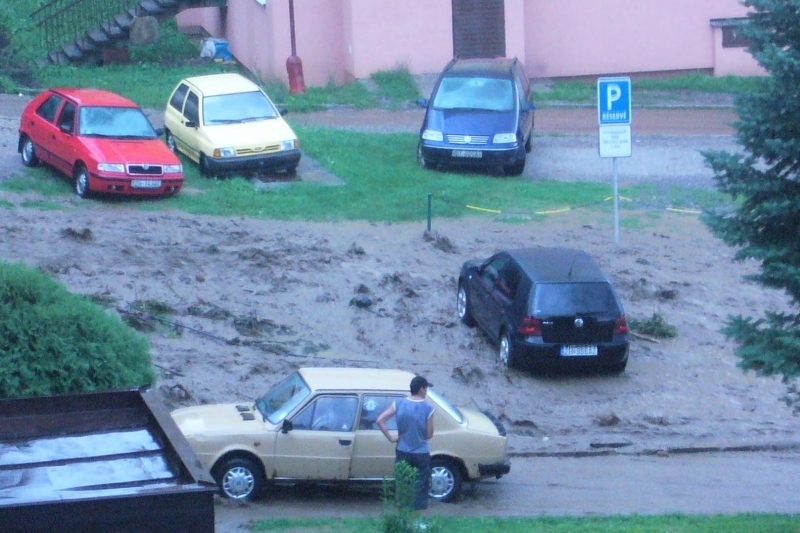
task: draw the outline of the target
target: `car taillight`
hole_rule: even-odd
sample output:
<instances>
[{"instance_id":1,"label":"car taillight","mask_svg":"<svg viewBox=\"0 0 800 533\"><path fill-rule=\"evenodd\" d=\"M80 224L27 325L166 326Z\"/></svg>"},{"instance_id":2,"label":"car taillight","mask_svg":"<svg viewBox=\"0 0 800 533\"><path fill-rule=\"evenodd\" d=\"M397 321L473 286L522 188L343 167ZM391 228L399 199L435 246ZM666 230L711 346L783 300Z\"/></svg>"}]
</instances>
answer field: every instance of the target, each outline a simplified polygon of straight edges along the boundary
<instances>
[{"instance_id":1,"label":"car taillight","mask_svg":"<svg viewBox=\"0 0 800 533\"><path fill-rule=\"evenodd\" d=\"M628 334L629 330L625 316L623 315L615 320L614 329L613 334Z\"/></svg>"},{"instance_id":2,"label":"car taillight","mask_svg":"<svg viewBox=\"0 0 800 533\"><path fill-rule=\"evenodd\" d=\"M542 336L542 320L536 318L530 317L524 317L522 322L518 328L518 334L525 336Z\"/></svg>"}]
</instances>

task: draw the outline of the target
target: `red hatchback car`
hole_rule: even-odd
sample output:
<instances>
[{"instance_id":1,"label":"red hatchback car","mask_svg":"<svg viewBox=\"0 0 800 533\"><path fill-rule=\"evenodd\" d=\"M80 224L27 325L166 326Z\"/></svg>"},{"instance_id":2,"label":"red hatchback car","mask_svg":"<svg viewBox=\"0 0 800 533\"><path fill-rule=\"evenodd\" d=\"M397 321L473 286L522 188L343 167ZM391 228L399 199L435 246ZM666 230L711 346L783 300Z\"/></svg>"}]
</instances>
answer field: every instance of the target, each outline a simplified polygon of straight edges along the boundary
<instances>
[{"instance_id":1,"label":"red hatchback car","mask_svg":"<svg viewBox=\"0 0 800 533\"><path fill-rule=\"evenodd\" d=\"M173 195L181 189L184 179L182 164L175 154L165 145L149 120L137 104L119 95L105 90L82 88L57 88L45 91L33 99L24 110L20 121L18 150L25 166L35 166L41 161L55 168L72 179L77 195L84 198L93 193L124 195Z\"/></svg>"}]
</instances>

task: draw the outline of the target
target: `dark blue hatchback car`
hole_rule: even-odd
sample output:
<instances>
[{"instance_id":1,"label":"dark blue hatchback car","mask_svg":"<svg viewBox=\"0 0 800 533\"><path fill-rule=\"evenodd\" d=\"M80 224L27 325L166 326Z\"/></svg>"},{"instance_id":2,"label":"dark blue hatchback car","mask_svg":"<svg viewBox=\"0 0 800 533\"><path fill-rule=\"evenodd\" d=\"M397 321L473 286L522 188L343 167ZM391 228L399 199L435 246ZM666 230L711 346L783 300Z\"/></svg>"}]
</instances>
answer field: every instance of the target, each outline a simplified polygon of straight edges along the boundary
<instances>
[{"instance_id":1,"label":"dark blue hatchback car","mask_svg":"<svg viewBox=\"0 0 800 533\"><path fill-rule=\"evenodd\" d=\"M567 366L571 363L592 364L611 372L623 372L627 366L629 343L627 322L623 307L610 281L591 256L581 250L540 247L500 251L484 261L474 260L465 262L458 277L457 312L462 322L469 326L479 326L498 346L498 359L509 368L541 369L557 365Z\"/></svg>"},{"instance_id":2,"label":"dark blue hatchback car","mask_svg":"<svg viewBox=\"0 0 800 533\"><path fill-rule=\"evenodd\" d=\"M425 169L451 165L476 167L502 172L508 175L519 175L524 171L527 153L531 150L535 107L531 99L530 82L520 62L515 58L460 59L456 58L445 67L434 88L430 99L419 99L419 105L427 109L421 129L418 150L418 161Z\"/></svg>"}]
</instances>

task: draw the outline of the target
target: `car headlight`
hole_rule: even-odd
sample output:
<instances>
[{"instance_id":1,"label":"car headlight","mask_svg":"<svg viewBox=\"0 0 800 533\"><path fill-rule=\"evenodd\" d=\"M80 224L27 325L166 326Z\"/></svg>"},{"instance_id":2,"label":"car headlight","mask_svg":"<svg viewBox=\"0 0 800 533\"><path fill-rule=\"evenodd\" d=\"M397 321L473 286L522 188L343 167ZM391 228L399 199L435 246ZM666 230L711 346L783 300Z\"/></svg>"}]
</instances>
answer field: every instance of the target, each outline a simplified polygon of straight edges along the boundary
<instances>
[{"instance_id":1,"label":"car headlight","mask_svg":"<svg viewBox=\"0 0 800 533\"><path fill-rule=\"evenodd\" d=\"M224 148L219 148L214 150L214 157L233 157L237 154L235 148L229 147Z\"/></svg>"},{"instance_id":2,"label":"car headlight","mask_svg":"<svg viewBox=\"0 0 800 533\"><path fill-rule=\"evenodd\" d=\"M97 167L99 171L108 172L112 172L125 173L125 165L121 163L98 163Z\"/></svg>"},{"instance_id":3,"label":"car headlight","mask_svg":"<svg viewBox=\"0 0 800 533\"><path fill-rule=\"evenodd\" d=\"M422 134L422 137L424 140L440 142L443 141L443 134L441 131L431 130L425 129Z\"/></svg>"},{"instance_id":4,"label":"car headlight","mask_svg":"<svg viewBox=\"0 0 800 533\"><path fill-rule=\"evenodd\" d=\"M493 140L493 144L502 144L515 143L517 142L517 138L515 133L499 133L494 135Z\"/></svg>"},{"instance_id":5,"label":"car headlight","mask_svg":"<svg viewBox=\"0 0 800 533\"><path fill-rule=\"evenodd\" d=\"M183 172L182 168L182 164L177 164L179 165L165 165L163 168L163 172L166 173L181 173Z\"/></svg>"},{"instance_id":6,"label":"car headlight","mask_svg":"<svg viewBox=\"0 0 800 533\"><path fill-rule=\"evenodd\" d=\"M286 140L281 142L281 150L291 150L296 148L297 146L297 141L293 139L291 140Z\"/></svg>"}]
</instances>

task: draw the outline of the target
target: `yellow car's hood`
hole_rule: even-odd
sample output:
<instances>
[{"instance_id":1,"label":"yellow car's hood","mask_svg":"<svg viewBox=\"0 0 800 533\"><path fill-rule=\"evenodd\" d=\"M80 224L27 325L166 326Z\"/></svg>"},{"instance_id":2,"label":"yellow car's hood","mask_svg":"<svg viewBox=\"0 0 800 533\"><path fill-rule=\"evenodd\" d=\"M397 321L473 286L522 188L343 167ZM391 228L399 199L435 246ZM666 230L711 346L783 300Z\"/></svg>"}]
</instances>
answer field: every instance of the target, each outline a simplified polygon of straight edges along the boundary
<instances>
[{"instance_id":1,"label":"yellow car's hood","mask_svg":"<svg viewBox=\"0 0 800 533\"><path fill-rule=\"evenodd\" d=\"M195 435L202 434L207 436L211 434L239 434L251 431L263 431L264 427L261 415L254 407L252 403L242 403L238 404L211 404L177 409L171 413L174 420L183 434L188 437Z\"/></svg>"},{"instance_id":2,"label":"yellow car's hood","mask_svg":"<svg viewBox=\"0 0 800 533\"><path fill-rule=\"evenodd\" d=\"M496 423L484 413L472 408L459 407L462 414L467 420L469 429L474 431L496 435L500 433L500 429Z\"/></svg>"},{"instance_id":3,"label":"yellow car's hood","mask_svg":"<svg viewBox=\"0 0 800 533\"><path fill-rule=\"evenodd\" d=\"M286 140L293 140L297 138L292 130L282 117L241 123L204 125L202 131L213 145L223 147L233 147L276 144Z\"/></svg>"}]
</instances>

